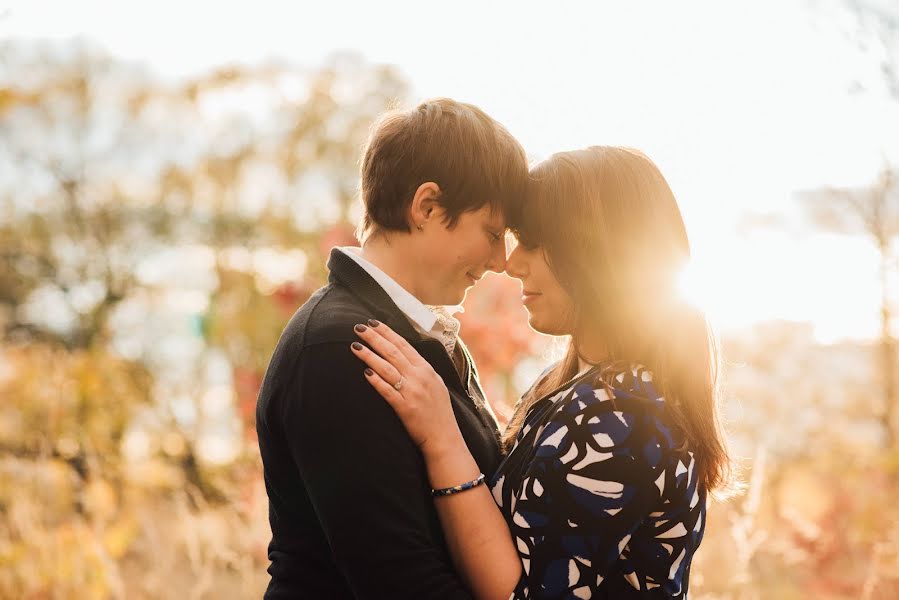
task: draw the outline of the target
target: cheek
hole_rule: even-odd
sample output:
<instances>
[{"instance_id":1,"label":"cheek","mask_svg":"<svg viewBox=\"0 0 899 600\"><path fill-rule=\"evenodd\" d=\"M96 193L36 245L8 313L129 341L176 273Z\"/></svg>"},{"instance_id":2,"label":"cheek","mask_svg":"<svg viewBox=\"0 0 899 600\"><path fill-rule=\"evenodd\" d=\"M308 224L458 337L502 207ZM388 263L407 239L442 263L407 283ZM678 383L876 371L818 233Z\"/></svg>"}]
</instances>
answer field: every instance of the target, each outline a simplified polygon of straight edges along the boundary
<instances>
[{"instance_id":1,"label":"cheek","mask_svg":"<svg viewBox=\"0 0 899 600\"><path fill-rule=\"evenodd\" d=\"M564 319L559 306L553 298L544 294L539 300L531 304L528 308L528 317L529 325L539 332L548 335L564 335Z\"/></svg>"},{"instance_id":2,"label":"cheek","mask_svg":"<svg viewBox=\"0 0 899 600\"><path fill-rule=\"evenodd\" d=\"M566 315L572 312L574 307L572 298L563 290L560 287L558 294L558 302L561 311L565 313Z\"/></svg>"},{"instance_id":3,"label":"cheek","mask_svg":"<svg viewBox=\"0 0 899 600\"><path fill-rule=\"evenodd\" d=\"M551 292L545 295L544 300L545 317L557 336L569 333L566 331L574 308L572 298L560 287L554 287Z\"/></svg>"},{"instance_id":4,"label":"cheek","mask_svg":"<svg viewBox=\"0 0 899 600\"><path fill-rule=\"evenodd\" d=\"M561 321L563 315L566 308L565 304L560 297L554 294L544 294L541 300L544 300L542 308L546 318L553 321Z\"/></svg>"},{"instance_id":5,"label":"cheek","mask_svg":"<svg viewBox=\"0 0 899 600\"><path fill-rule=\"evenodd\" d=\"M465 265L474 265L485 262L489 259L491 252L490 244L482 240L476 239L470 239L466 241L465 245L460 247L457 253L459 263Z\"/></svg>"}]
</instances>

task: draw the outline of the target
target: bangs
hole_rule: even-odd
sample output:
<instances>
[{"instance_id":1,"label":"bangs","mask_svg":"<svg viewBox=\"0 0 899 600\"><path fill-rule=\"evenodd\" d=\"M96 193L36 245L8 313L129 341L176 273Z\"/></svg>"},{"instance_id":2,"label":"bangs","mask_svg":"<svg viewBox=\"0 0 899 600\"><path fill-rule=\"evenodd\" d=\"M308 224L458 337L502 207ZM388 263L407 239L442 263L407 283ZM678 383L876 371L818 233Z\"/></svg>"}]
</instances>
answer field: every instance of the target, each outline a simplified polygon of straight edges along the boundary
<instances>
[{"instance_id":1,"label":"bangs","mask_svg":"<svg viewBox=\"0 0 899 600\"><path fill-rule=\"evenodd\" d=\"M552 243L551 233L559 230L559 218L557 202L558 198L558 183L546 167L547 162L543 162L532 168L520 202L517 207L513 217L510 221L509 227L520 244L529 250Z\"/></svg>"},{"instance_id":2,"label":"bangs","mask_svg":"<svg viewBox=\"0 0 899 600\"><path fill-rule=\"evenodd\" d=\"M487 205L492 212L504 215L515 215L526 193L528 175L526 157L520 145L510 136L498 131L483 149L476 147L468 152L453 153L438 163L432 178L447 194L443 200L454 213L477 210Z\"/></svg>"}]
</instances>

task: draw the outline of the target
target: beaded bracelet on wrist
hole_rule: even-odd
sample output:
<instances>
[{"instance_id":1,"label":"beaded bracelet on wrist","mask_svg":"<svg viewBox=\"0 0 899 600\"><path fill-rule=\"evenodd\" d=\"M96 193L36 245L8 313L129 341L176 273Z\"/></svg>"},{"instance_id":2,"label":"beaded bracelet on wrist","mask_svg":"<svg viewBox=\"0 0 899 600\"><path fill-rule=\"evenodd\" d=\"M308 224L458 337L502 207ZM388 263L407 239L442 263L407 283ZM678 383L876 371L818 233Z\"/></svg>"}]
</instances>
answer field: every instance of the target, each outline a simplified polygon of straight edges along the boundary
<instances>
[{"instance_id":1,"label":"beaded bracelet on wrist","mask_svg":"<svg viewBox=\"0 0 899 600\"><path fill-rule=\"evenodd\" d=\"M465 491L476 487L484 483L485 479L485 475L482 473L475 479L453 487L437 489L432 489L431 492L432 497L442 497Z\"/></svg>"}]
</instances>

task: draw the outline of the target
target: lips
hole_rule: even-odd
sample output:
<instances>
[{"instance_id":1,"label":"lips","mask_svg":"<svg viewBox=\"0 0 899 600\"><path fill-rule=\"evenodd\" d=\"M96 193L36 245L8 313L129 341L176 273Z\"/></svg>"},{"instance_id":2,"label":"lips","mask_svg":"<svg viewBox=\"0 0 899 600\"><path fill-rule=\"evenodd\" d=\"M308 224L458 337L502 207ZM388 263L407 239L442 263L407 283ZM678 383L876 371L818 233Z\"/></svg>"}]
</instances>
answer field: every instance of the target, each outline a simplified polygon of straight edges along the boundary
<instances>
[{"instance_id":1,"label":"lips","mask_svg":"<svg viewBox=\"0 0 899 600\"><path fill-rule=\"evenodd\" d=\"M527 304L531 302L542 294L532 291L524 290L522 293L522 303Z\"/></svg>"}]
</instances>

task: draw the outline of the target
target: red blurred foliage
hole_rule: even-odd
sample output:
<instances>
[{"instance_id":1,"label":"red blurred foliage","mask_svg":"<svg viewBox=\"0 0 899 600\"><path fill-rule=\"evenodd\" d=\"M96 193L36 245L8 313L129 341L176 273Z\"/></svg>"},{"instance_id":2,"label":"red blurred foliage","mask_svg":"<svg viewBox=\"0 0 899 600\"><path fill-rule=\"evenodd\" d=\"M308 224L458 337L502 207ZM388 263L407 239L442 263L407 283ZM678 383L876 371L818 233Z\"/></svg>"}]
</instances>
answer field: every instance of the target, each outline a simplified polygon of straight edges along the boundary
<instances>
[{"instance_id":1,"label":"red blurred foliage","mask_svg":"<svg viewBox=\"0 0 899 600\"><path fill-rule=\"evenodd\" d=\"M233 367L232 374L237 401L237 411L243 425L245 440L256 442L255 417L256 401L263 377L263 373L243 366L238 365Z\"/></svg>"},{"instance_id":2,"label":"red blurred foliage","mask_svg":"<svg viewBox=\"0 0 899 600\"><path fill-rule=\"evenodd\" d=\"M487 379L498 373L510 373L520 360L531 355L537 335L527 324L527 313L520 300L521 292L520 282L507 276L490 273L470 291L464 304L466 311L458 316L462 325L461 334L475 361L482 378Z\"/></svg>"},{"instance_id":3,"label":"red blurred foliage","mask_svg":"<svg viewBox=\"0 0 899 600\"><path fill-rule=\"evenodd\" d=\"M301 282L286 282L277 287L271 294L271 298L280 311L288 318L310 297L318 287L314 282L304 278Z\"/></svg>"},{"instance_id":4,"label":"red blurred foliage","mask_svg":"<svg viewBox=\"0 0 899 600\"><path fill-rule=\"evenodd\" d=\"M322 259L326 261L332 248L336 246L340 247L347 246L359 246L359 243L355 236L355 229L344 221L336 224L322 234L319 243L319 251Z\"/></svg>"}]
</instances>

